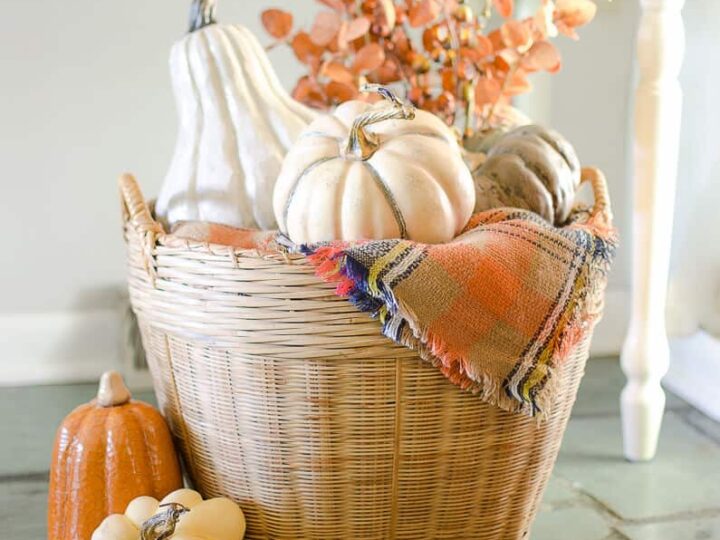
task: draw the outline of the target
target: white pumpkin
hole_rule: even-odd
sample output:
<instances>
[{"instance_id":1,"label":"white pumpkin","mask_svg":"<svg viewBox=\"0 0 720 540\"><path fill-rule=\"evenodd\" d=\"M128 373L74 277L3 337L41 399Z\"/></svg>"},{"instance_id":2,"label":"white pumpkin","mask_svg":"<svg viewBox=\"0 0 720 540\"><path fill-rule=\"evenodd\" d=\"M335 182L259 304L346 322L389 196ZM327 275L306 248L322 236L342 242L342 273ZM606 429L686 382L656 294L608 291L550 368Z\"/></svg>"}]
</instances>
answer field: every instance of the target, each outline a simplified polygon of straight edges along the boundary
<instances>
[{"instance_id":1,"label":"white pumpkin","mask_svg":"<svg viewBox=\"0 0 720 540\"><path fill-rule=\"evenodd\" d=\"M251 32L244 26L215 24L212 15L214 1L209 0L194 0L191 21L191 32L172 47L170 68L179 117L179 132L173 158L155 207L156 214L168 227L179 221L206 221L244 228L275 228L272 205L273 187L285 155L302 130L316 116L315 112L296 102L283 90L264 50Z\"/></svg>"},{"instance_id":2,"label":"white pumpkin","mask_svg":"<svg viewBox=\"0 0 720 540\"><path fill-rule=\"evenodd\" d=\"M464 162L454 132L432 114L402 103L383 88L372 86L389 100L372 105L361 101L349 101L338 107L332 114L318 118L303 133L286 157L274 193L274 210L279 227L295 244L333 240L404 238L427 243L448 242L465 227L473 211L475 196L471 174Z\"/></svg>"},{"instance_id":3,"label":"white pumpkin","mask_svg":"<svg viewBox=\"0 0 720 540\"><path fill-rule=\"evenodd\" d=\"M124 514L114 514L107 517L93 533L91 540L141 540L141 530L150 538L156 538L151 532L151 520L158 523L160 527L169 525L169 531L175 530L171 536L163 537L174 540L242 540L246 526L244 516L237 504L227 498L217 498L205 500L195 490L181 489L171 493L159 502L155 498L146 496L138 497L130 502ZM186 509L179 512L179 520L165 523L162 518L172 510L173 502L177 507Z\"/></svg>"}]
</instances>

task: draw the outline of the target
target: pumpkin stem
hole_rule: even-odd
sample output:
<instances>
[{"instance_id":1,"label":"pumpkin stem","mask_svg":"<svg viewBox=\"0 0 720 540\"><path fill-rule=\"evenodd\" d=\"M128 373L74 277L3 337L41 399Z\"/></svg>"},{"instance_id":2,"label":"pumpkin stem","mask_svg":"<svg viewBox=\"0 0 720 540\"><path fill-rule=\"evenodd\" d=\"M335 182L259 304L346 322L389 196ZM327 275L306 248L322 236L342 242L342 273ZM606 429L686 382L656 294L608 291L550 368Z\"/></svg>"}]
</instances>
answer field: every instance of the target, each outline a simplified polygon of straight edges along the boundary
<instances>
[{"instance_id":1,"label":"pumpkin stem","mask_svg":"<svg viewBox=\"0 0 720 540\"><path fill-rule=\"evenodd\" d=\"M113 371L108 371L102 374L99 385L97 397L97 404L103 407L110 407L122 405L129 402L132 396L119 372Z\"/></svg>"},{"instance_id":2,"label":"pumpkin stem","mask_svg":"<svg viewBox=\"0 0 720 540\"><path fill-rule=\"evenodd\" d=\"M179 503L172 502L159 505L160 508L167 508L164 512L156 514L142 524L140 534L141 540L162 540L169 539L174 533L180 517L184 514L190 511L190 509Z\"/></svg>"},{"instance_id":3,"label":"pumpkin stem","mask_svg":"<svg viewBox=\"0 0 720 540\"><path fill-rule=\"evenodd\" d=\"M216 23L214 15L215 11L216 0L193 0L191 7L189 32L192 33L204 27Z\"/></svg>"},{"instance_id":4,"label":"pumpkin stem","mask_svg":"<svg viewBox=\"0 0 720 540\"><path fill-rule=\"evenodd\" d=\"M411 120L415 118L415 107L411 104L402 102L398 97L385 87L377 84L366 84L361 87L361 92L377 92L393 105L379 110L374 108L359 116L353 122L345 152L349 156L354 156L363 161L368 159L379 149L380 144L377 136L366 131L367 127L373 124L392 119Z\"/></svg>"}]
</instances>

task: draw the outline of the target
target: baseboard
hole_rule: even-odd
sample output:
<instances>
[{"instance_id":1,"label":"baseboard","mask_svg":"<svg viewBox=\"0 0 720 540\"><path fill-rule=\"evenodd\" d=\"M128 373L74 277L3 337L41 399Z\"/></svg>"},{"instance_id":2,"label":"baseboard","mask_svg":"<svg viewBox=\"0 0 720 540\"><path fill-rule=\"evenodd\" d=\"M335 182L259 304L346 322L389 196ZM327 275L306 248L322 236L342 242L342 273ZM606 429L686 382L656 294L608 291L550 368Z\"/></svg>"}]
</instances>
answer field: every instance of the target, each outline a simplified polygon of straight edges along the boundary
<instances>
[{"instance_id":1,"label":"baseboard","mask_svg":"<svg viewBox=\"0 0 720 540\"><path fill-rule=\"evenodd\" d=\"M26 385L97 381L100 374L107 369L123 369L124 332L123 327L124 313L122 309L101 309L97 310L67 311L48 313L0 314L0 386L22 386Z\"/></svg>"},{"instance_id":2,"label":"baseboard","mask_svg":"<svg viewBox=\"0 0 720 540\"><path fill-rule=\"evenodd\" d=\"M711 418L720 421L720 393L717 386L720 381L720 340L712 337L702 330L688 337L674 338L670 340L671 361L669 370L662 383L665 387Z\"/></svg>"},{"instance_id":3,"label":"baseboard","mask_svg":"<svg viewBox=\"0 0 720 540\"><path fill-rule=\"evenodd\" d=\"M616 288L609 288L606 293L604 313L594 332L593 340L591 346L591 356L619 356L628 327L630 307L630 298L628 289Z\"/></svg>"}]
</instances>

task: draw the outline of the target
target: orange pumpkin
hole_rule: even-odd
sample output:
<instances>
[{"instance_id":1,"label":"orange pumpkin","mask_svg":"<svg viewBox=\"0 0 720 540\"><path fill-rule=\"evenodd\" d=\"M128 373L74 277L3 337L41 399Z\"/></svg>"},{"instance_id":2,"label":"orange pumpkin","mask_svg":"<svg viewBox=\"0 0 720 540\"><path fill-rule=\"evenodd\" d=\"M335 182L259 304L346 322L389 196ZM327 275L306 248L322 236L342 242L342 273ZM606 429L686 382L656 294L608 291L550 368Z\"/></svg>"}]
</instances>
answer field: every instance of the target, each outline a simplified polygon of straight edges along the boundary
<instances>
[{"instance_id":1,"label":"orange pumpkin","mask_svg":"<svg viewBox=\"0 0 720 540\"><path fill-rule=\"evenodd\" d=\"M119 373L110 371L102 374L97 399L78 407L65 418L57 432L50 473L48 516L48 540L89 540L96 527L110 514L123 512L130 501L141 495L147 495L160 499L182 486L181 470L168 427L159 412L148 404L133 400Z\"/></svg>"}]
</instances>

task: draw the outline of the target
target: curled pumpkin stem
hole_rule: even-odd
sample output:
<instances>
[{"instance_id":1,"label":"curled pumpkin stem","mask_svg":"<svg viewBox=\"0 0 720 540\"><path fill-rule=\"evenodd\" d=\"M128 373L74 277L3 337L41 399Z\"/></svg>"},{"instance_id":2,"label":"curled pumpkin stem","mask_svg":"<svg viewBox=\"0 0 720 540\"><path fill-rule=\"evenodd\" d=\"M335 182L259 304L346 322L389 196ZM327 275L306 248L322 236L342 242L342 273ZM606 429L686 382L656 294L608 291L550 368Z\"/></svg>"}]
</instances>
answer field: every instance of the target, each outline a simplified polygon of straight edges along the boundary
<instances>
[{"instance_id":1,"label":"curled pumpkin stem","mask_svg":"<svg viewBox=\"0 0 720 540\"><path fill-rule=\"evenodd\" d=\"M386 87L375 84L366 84L361 87L361 92L377 92L393 106L379 110L371 110L361 115L353 122L345 151L346 155L352 155L363 161L369 159L380 146L377 136L369 132L364 128L383 121L396 119L405 120L411 120L415 118L415 108L412 104L402 101Z\"/></svg>"},{"instance_id":2,"label":"curled pumpkin stem","mask_svg":"<svg viewBox=\"0 0 720 540\"><path fill-rule=\"evenodd\" d=\"M174 533L180 517L191 510L180 503L171 502L159 506L168 508L164 512L154 515L142 524L141 532L140 536L141 540L165 540L171 537Z\"/></svg>"}]
</instances>

